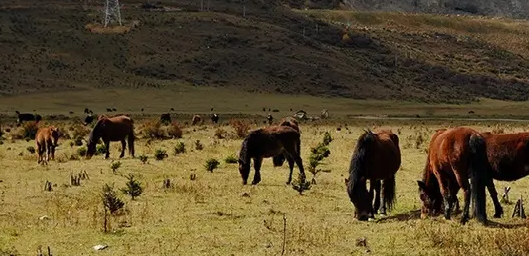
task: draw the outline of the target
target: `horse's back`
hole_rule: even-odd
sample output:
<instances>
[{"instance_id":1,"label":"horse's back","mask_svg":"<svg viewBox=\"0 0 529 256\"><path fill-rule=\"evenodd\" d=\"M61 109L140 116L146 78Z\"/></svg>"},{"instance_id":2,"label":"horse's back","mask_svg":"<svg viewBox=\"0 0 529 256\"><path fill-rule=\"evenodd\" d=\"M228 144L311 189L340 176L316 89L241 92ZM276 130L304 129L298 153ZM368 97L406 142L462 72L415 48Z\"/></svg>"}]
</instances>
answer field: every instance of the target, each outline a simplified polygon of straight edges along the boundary
<instances>
[{"instance_id":1,"label":"horse's back","mask_svg":"<svg viewBox=\"0 0 529 256\"><path fill-rule=\"evenodd\" d=\"M457 127L455 128L438 130L432 137L429 148L429 158L431 163L440 167L445 166L454 166L464 164L468 164L471 152L469 144L469 137L474 134L480 134L472 128L464 127Z\"/></svg>"},{"instance_id":2,"label":"horse's back","mask_svg":"<svg viewBox=\"0 0 529 256\"><path fill-rule=\"evenodd\" d=\"M487 156L494 173L494 178L500 180L515 180L525 176L529 167L529 133L499 134L487 133L483 133L487 148Z\"/></svg>"},{"instance_id":3,"label":"horse's back","mask_svg":"<svg viewBox=\"0 0 529 256\"><path fill-rule=\"evenodd\" d=\"M401 162L401 154L399 144L399 140L398 136L390 131L382 131L376 134L377 138L377 151L379 156L374 158L374 161L378 164L382 165L381 168L386 168L394 173L400 168ZM384 161L380 161L379 159L384 159Z\"/></svg>"}]
</instances>

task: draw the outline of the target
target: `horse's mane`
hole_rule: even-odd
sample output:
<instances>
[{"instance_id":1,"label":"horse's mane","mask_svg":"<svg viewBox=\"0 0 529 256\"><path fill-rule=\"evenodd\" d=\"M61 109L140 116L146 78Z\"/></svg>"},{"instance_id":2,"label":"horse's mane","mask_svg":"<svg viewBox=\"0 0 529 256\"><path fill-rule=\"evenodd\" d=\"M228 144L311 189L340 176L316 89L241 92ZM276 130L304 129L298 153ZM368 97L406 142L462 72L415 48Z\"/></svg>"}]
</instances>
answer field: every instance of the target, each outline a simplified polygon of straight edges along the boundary
<instances>
[{"instance_id":1,"label":"horse's mane","mask_svg":"<svg viewBox=\"0 0 529 256\"><path fill-rule=\"evenodd\" d=\"M365 171L365 164L367 159L367 153L369 146L376 138L375 134L368 130L366 130L359 138L353 154L353 158L351 160L349 171L350 176L348 181L347 188L351 201L357 200L360 192L365 190L365 183L363 183L364 188L360 187L360 180Z\"/></svg>"},{"instance_id":2,"label":"horse's mane","mask_svg":"<svg viewBox=\"0 0 529 256\"><path fill-rule=\"evenodd\" d=\"M97 143L100 137L100 130L102 122L105 121L106 118L99 118L96 123L89 135L88 142L89 145L93 143Z\"/></svg>"}]
</instances>

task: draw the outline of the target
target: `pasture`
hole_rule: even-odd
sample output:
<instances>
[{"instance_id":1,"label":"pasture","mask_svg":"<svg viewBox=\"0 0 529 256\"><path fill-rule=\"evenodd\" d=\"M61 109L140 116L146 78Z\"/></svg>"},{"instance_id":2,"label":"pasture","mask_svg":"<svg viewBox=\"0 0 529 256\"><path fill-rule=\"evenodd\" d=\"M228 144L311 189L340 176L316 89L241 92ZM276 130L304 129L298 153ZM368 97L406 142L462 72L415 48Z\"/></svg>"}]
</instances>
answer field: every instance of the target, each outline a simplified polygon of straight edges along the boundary
<instances>
[{"instance_id":1,"label":"pasture","mask_svg":"<svg viewBox=\"0 0 529 256\"><path fill-rule=\"evenodd\" d=\"M36 253L37 249L50 247L53 255L307 255L523 255L529 253L528 227L525 220L510 217L515 204L504 204L505 216L494 220L492 202L487 192L487 211L492 225L485 228L474 219L464 226L459 225L459 214L449 221L439 218L419 219L420 202L416 180L421 178L429 138L435 129L463 124L481 131L518 132L528 129L523 123L416 121L349 120L337 122L300 122L302 155L306 170L309 165L310 148L321 142L326 131L334 138L329 145L331 155L323 160L312 186L301 194L285 183L288 175L288 164L274 168L271 158L265 159L261 171L262 182L255 186L242 184L237 165L224 161L230 154L237 159L242 139L236 136L235 125L230 125L227 120L218 125L182 126L182 138L161 140L146 138L145 134L152 133L152 127L163 132L171 131L174 127L157 128L153 121L135 119L136 139L136 159L126 153L124 158L118 159L121 144L117 142L110 143L110 159L104 160L101 153L87 160L79 156L80 148L74 141L79 136L85 137L90 130L72 121L53 122L67 136L60 138L54 161L45 166L37 164L37 153L31 153L29 147L35 147L35 142L25 140L18 135L22 128L2 126L3 137L0 149L0 254L28 255ZM390 129L399 136L403 162L396 175L397 197L395 209L385 217L376 215L376 221L362 222L353 218L353 207L346 192L345 181L351 156L357 140L365 127L373 129ZM108 214L105 233L105 213L101 196L105 184L113 185L117 195L124 203L123 209L112 215ZM522 196L527 199L528 178L513 182L494 182L500 194L505 186L511 186L511 202ZM143 193L133 199L121 192L131 173L143 186ZM221 163L212 172L206 171L205 162L213 157ZM88 174L77 186L72 186L71 175ZM264 126L261 121L243 120L252 129ZM175 154L175 148L182 142L186 151ZM99 252L92 249L96 245L109 245ZM155 160L155 154L163 155L167 154L163 160ZM52 183L51 191L44 190L47 181ZM307 170L308 180L314 176ZM299 172L295 167L294 181Z\"/></svg>"}]
</instances>

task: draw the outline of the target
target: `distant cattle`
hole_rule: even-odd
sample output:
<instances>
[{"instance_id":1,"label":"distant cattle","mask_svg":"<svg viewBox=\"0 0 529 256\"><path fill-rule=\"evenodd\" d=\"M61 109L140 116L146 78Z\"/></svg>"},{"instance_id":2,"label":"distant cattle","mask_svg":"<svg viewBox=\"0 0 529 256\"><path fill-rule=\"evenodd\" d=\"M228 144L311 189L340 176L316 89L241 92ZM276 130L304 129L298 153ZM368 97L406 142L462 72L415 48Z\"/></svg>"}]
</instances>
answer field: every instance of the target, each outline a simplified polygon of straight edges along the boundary
<instances>
[{"instance_id":1,"label":"distant cattle","mask_svg":"<svg viewBox=\"0 0 529 256\"><path fill-rule=\"evenodd\" d=\"M172 111L174 111L174 108L169 109Z\"/></svg>"},{"instance_id":2,"label":"distant cattle","mask_svg":"<svg viewBox=\"0 0 529 256\"><path fill-rule=\"evenodd\" d=\"M93 115L93 111L87 108L85 108L84 112L86 115L83 123L85 126L93 122L94 118Z\"/></svg>"},{"instance_id":3,"label":"distant cattle","mask_svg":"<svg viewBox=\"0 0 529 256\"><path fill-rule=\"evenodd\" d=\"M106 108L107 113L108 112L112 112L112 108Z\"/></svg>"},{"instance_id":4,"label":"distant cattle","mask_svg":"<svg viewBox=\"0 0 529 256\"><path fill-rule=\"evenodd\" d=\"M36 121L37 123L42 120L42 116L38 115L38 114L24 113L20 113L19 111L15 111L18 116L17 121L18 124L20 124L25 121Z\"/></svg>"},{"instance_id":5,"label":"distant cattle","mask_svg":"<svg viewBox=\"0 0 529 256\"><path fill-rule=\"evenodd\" d=\"M271 125L273 121L273 117L270 113L267 117L268 124L270 124Z\"/></svg>"},{"instance_id":6,"label":"distant cattle","mask_svg":"<svg viewBox=\"0 0 529 256\"><path fill-rule=\"evenodd\" d=\"M160 118L160 122L164 124L168 124L172 122L172 120L170 114L171 113L163 113L165 114L161 114Z\"/></svg>"},{"instance_id":7,"label":"distant cattle","mask_svg":"<svg viewBox=\"0 0 529 256\"><path fill-rule=\"evenodd\" d=\"M219 118L218 114L211 114L210 120L211 118L212 123L217 124L219 120Z\"/></svg>"},{"instance_id":8,"label":"distant cattle","mask_svg":"<svg viewBox=\"0 0 529 256\"><path fill-rule=\"evenodd\" d=\"M199 115L194 115L192 119L192 125L196 125L200 123L202 123L202 117Z\"/></svg>"}]
</instances>

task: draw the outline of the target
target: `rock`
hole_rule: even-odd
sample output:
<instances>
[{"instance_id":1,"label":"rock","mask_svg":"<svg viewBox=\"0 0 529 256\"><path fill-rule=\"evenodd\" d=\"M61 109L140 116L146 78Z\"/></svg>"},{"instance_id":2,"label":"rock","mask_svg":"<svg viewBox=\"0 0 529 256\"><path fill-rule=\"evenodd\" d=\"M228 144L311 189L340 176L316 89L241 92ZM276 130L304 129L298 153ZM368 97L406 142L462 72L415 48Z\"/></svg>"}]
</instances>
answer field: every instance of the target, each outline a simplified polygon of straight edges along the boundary
<instances>
[{"instance_id":1,"label":"rock","mask_svg":"<svg viewBox=\"0 0 529 256\"><path fill-rule=\"evenodd\" d=\"M100 251L105 249L109 246L107 245L97 245L93 246L93 249L97 251Z\"/></svg>"}]
</instances>

